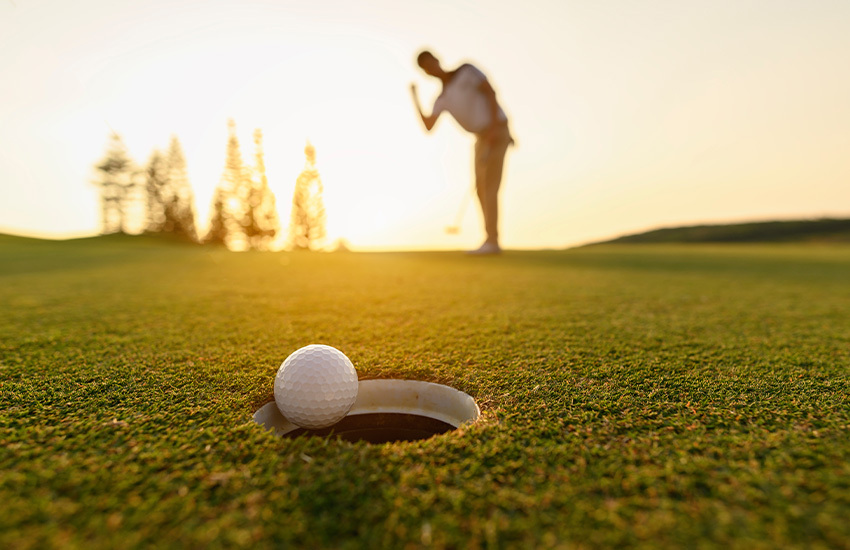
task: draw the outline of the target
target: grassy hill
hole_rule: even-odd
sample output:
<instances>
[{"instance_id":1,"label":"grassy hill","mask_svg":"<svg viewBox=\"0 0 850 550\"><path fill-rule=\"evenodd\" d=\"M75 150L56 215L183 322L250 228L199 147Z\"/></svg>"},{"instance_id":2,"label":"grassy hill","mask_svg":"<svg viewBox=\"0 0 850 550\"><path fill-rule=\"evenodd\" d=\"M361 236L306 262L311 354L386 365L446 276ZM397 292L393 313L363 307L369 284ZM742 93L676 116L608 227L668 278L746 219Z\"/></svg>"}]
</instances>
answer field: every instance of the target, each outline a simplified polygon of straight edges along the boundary
<instances>
[{"instance_id":1,"label":"grassy hill","mask_svg":"<svg viewBox=\"0 0 850 550\"><path fill-rule=\"evenodd\" d=\"M638 234L623 236L606 242L613 243L684 243L783 242L850 242L850 219L821 219L815 220L780 221L759 222L717 225L704 225L658 229Z\"/></svg>"},{"instance_id":2,"label":"grassy hill","mask_svg":"<svg viewBox=\"0 0 850 550\"><path fill-rule=\"evenodd\" d=\"M241 253L120 236L59 242L0 237L0 548L239 548L627 548L840 548L850 541L850 281L850 247L781 245L608 245L565 251L509 252L500 257L472 258L456 253L337 254ZM280 439L251 422L252 413L271 398L275 372L287 354L308 343L334 344L351 358L361 378L407 378L447 383L475 397L483 412L481 421L421 442L372 445L317 438Z\"/></svg>"}]
</instances>

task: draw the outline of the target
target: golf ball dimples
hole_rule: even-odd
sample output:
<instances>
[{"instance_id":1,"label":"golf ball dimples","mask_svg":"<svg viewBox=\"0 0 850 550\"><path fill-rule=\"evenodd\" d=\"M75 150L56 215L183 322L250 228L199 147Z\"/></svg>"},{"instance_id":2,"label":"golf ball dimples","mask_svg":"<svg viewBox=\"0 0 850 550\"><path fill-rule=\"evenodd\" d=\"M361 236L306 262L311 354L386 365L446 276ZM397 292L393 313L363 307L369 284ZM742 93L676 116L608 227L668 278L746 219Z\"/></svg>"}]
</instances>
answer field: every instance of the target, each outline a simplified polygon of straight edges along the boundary
<instances>
[{"instance_id":1,"label":"golf ball dimples","mask_svg":"<svg viewBox=\"0 0 850 550\"><path fill-rule=\"evenodd\" d=\"M303 428L318 429L333 425L346 415L356 400L358 388L358 380L356 372L349 358L337 349L326 345L308 345L297 350L287 357L277 372L274 385L275 401L280 412L291 422Z\"/></svg>"}]
</instances>

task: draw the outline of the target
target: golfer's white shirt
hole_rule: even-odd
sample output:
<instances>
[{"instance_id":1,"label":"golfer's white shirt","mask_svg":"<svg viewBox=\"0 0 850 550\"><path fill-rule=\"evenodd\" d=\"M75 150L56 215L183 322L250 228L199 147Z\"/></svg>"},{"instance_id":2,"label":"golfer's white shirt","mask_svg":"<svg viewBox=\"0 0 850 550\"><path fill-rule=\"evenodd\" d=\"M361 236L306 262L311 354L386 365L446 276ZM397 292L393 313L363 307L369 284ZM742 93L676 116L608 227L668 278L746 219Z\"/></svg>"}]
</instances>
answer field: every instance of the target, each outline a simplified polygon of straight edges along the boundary
<instances>
[{"instance_id":1,"label":"golfer's white shirt","mask_svg":"<svg viewBox=\"0 0 850 550\"><path fill-rule=\"evenodd\" d=\"M465 130L475 133L481 132L491 125L491 119L490 106L486 96L479 90L479 86L486 80L485 75L474 66L467 64L460 67L435 101L432 115L435 116L447 110ZM505 114L499 106L498 113L498 119L504 121L508 119Z\"/></svg>"}]
</instances>

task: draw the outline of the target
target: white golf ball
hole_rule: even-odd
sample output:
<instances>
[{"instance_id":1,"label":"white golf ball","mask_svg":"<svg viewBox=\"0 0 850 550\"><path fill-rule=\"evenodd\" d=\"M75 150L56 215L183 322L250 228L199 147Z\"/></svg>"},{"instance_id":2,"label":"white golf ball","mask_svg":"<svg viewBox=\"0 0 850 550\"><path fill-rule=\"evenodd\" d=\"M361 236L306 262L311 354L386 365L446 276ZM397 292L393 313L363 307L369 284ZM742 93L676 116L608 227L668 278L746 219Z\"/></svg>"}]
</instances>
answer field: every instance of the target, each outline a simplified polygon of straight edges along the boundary
<instances>
[{"instance_id":1,"label":"white golf ball","mask_svg":"<svg viewBox=\"0 0 850 550\"><path fill-rule=\"evenodd\" d=\"M358 377L352 363L346 355L331 346L323 345L308 345L297 350L287 357L277 372L274 385L274 392L276 404L281 413L291 422L302 428L317 429L333 425L346 415L356 400L358 388Z\"/></svg>"}]
</instances>

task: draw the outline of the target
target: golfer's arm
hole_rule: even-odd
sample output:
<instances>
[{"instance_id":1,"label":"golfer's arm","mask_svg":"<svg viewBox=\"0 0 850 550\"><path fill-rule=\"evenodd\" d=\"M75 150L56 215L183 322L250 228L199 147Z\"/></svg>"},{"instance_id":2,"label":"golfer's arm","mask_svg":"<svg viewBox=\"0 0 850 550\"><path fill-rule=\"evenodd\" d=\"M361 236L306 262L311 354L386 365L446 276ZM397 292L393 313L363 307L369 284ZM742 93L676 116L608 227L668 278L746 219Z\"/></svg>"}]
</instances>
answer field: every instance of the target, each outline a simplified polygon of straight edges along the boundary
<instances>
[{"instance_id":1,"label":"golfer's arm","mask_svg":"<svg viewBox=\"0 0 850 550\"><path fill-rule=\"evenodd\" d=\"M439 115L439 113L428 116L425 115L421 107L416 91L415 86L412 86L411 89L413 101L416 108L427 131L430 131L434 126Z\"/></svg>"},{"instance_id":2,"label":"golfer's arm","mask_svg":"<svg viewBox=\"0 0 850 550\"><path fill-rule=\"evenodd\" d=\"M432 113L430 116L426 116L423 112L418 100L419 99L415 99L415 104L424 125L427 131L431 131L434 126L439 115L439 113L435 114Z\"/></svg>"},{"instance_id":3,"label":"golfer's arm","mask_svg":"<svg viewBox=\"0 0 850 550\"><path fill-rule=\"evenodd\" d=\"M419 113L422 119L424 125L427 131L431 131L434 126L439 115L434 115L426 116L420 108Z\"/></svg>"}]
</instances>

